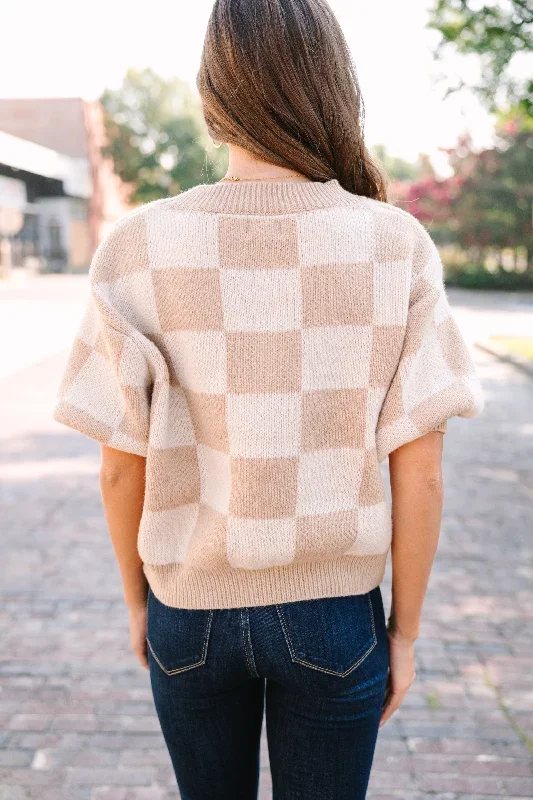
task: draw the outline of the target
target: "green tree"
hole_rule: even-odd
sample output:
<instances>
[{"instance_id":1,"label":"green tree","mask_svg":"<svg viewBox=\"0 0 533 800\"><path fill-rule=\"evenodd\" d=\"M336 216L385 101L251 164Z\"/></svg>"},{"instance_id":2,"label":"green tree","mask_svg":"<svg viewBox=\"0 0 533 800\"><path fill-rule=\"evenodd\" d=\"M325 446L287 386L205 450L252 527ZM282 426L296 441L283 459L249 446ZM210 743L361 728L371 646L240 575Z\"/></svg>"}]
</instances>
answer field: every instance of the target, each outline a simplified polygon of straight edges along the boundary
<instances>
[{"instance_id":1,"label":"green tree","mask_svg":"<svg viewBox=\"0 0 533 800\"><path fill-rule=\"evenodd\" d=\"M399 157L392 156L387 152L386 147L382 144L376 144L371 149L391 180L405 181L410 180L415 180L419 175L419 165L416 164Z\"/></svg>"},{"instance_id":2,"label":"green tree","mask_svg":"<svg viewBox=\"0 0 533 800\"><path fill-rule=\"evenodd\" d=\"M224 174L226 153L212 146L201 111L200 103L187 84L177 78L166 81L150 69L139 71L129 69L121 86L118 90L106 89L100 99L104 112L108 144L105 149L113 160L116 172L125 183L131 186L130 201L135 205L176 194L199 183L215 182Z\"/></svg>"},{"instance_id":3,"label":"green tree","mask_svg":"<svg viewBox=\"0 0 533 800\"><path fill-rule=\"evenodd\" d=\"M501 251L507 248L516 252L519 247L524 249L529 270L533 270L533 227L532 220L533 198L533 127L516 119L499 125L497 132L499 141L496 147L479 152L473 151L469 136L463 137L456 147L447 150L454 175L446 181L449 185L449 201L447 205L447 224L455 241L465 250L477 248L482 262L486 250Z\"/></svg>"},{"instance_id":4,"label":"green tree","mask_svg":"<svg viewBox=\"0 0 533 800\"><path fill-rule=\"evenodd\" d=\"M497 142L495 147L478 151L473 148L471 136L465 133L453 148L441 148L447 155L454 174L444 179L428 172L414 181L405 182L398 205L405 208L427 226L438 244L457 244L472 264L484 265L487 256L499 256L500 272L508 274L510 254L514 253L514 265L527 263L529 274L533 274L533 119L516 116L499 120L496 128Z\"/></svg>"},{"instance_id":5,"label":"green tree","mask_svg":"<svg viewBox=\"0 0 533 800\"><path fill-rule=\"evenodd\" d=\"M491 112L497 111L503 106L516 109L528 116L533 116L533 71L532 67L533 37L533 0L496 0L479 4L479 0L434 0L434 6L430 12L429 27L440 32L441 39L434 53L438 59L441 55L443 48L452 45L461 55L477 54L481 60L481 80L477 86L472 87ZM453 87L449 91L464 87L464 82L460 82L459 86Z\"/></svg>"}]
</instances>

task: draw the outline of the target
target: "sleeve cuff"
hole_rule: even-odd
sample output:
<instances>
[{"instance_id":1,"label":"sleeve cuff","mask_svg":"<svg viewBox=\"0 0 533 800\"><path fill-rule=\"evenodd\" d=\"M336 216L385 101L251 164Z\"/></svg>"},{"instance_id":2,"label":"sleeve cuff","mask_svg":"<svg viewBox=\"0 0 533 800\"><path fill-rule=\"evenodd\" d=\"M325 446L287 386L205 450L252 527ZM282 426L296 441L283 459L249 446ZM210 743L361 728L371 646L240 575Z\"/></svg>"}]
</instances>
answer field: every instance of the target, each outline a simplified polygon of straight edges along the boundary
<instances>
[{"instance_id":1,"label":"sleeve cuff","mask_svg":"<svg viewBox=\"0 0 533 800\"><path fill-rule=\"evenodd\" d=\"M136 455L146 457L148 453L148 446L146 442L139 441L109 427L89 414L64 401L59 401L54 408L52 415L53 419L71 429L109 447Z\"/></svg>"},{"instance_id":2,"label":"sleeve cuff","mask_svg":"<svg viewBox=\"0 0 533 800\"><path fill-rule=\"evenodd\" d=\"M437 426L432 429L434 431L439 432L446 433L447 429L447 420L444 421Z\"/></svg>"}]
</instances>

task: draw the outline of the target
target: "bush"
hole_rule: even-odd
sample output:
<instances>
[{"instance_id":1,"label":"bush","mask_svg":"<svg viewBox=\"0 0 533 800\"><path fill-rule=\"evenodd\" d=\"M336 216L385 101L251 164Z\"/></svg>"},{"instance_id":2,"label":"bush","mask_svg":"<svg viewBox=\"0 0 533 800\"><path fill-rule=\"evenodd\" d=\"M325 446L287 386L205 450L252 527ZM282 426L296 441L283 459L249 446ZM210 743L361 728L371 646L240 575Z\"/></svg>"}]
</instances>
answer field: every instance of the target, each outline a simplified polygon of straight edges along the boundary
<instances>
[{"instance_id":1,"label":"bush","mask_svg":"<svg viewBox=\"0 0 533 800\"><path fill-rule=\"evenodd\" d=\"M452 266L448 267L445 264L445 282L447 287L459 287L463 288L512 291L533 291L533 273L529 272L509 271L499 271L491 272L479 266L467 265L460 270Z\"/></svg>"}]
</instances>

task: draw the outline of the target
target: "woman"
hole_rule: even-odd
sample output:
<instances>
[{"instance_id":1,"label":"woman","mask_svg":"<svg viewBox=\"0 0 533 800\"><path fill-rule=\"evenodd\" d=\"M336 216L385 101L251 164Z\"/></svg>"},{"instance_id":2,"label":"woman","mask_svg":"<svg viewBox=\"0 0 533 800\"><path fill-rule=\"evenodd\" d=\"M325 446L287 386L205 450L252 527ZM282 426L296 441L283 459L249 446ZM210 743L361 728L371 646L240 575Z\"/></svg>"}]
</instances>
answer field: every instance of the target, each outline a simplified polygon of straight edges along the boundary
<instances>
[{"instance_id":1,"label":"woman","mask_svg":"<svg viewBox=\"0 0 533 800\"><path fill-rule=\"evenodd\" d=\"M101 490L107 520L123 580L133 648L150 673L156 708L183 799L256 798L258 785L259 747L264 705L274 799L339 800L365 797L379 727L396 711L415 677L414 641L418 638L422 604L437 543L442 505L441 459L443 434L450 416L472 417L482 409L483 399L471 359L447 304L439 255L426 229L409 214L386 203L385 181L362 141L362 98L341 28L324 0L216 0L210 19L197 81L211 137L230 146L226 178L144 206L126 215L98 248L91 269L91 296L60 390L54 418L102 442ZM389 548L392 552L392 606L386 622L380 589ZM378 464L389 456L393 509L387 504Z\"/></svg>"}]
</instances>

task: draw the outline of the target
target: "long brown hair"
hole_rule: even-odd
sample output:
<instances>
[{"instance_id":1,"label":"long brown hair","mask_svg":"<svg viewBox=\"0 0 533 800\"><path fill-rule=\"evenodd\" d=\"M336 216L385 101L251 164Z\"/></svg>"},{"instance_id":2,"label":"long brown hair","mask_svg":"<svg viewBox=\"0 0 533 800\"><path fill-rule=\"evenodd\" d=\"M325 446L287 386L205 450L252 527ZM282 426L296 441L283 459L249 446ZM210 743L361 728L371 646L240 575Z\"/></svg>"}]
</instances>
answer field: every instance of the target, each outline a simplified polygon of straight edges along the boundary
<instances>
[{"instance_id":1,"label":"long brown hair","mask_svg":"<svg viewBox=\"0 0 533 800\"><path fill-rule=\"evenodd\" d=\"M313 180L324 181L336 178L345 189L353 193L385 201L387 197L386 177L364 144L364 108L355 67L342 30L326 0L215 0L207 28L197 83L208 131L214 139L241 146L259 159L298 171Z\"/></svg>"}]
</instances>

